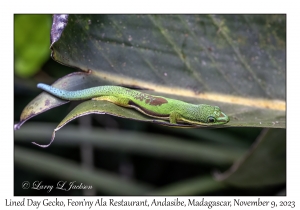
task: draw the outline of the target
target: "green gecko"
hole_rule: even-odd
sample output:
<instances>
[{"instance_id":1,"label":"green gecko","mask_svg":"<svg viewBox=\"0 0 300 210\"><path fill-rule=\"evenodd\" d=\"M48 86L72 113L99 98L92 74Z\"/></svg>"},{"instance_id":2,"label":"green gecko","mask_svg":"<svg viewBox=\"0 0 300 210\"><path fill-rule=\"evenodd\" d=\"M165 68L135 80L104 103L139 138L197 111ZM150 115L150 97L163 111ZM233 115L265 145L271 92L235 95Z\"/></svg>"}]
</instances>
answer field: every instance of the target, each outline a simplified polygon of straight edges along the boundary
<instances>
[{"instance_id":1,"label":"green gecko","mask_svg":"<svg viewBox=\"0 0 300 210\"><path fill-rule=\"evenodd\" d=\"M203 104L195 104L187 103L182 101L159 96L156 96L144 93L134 90L118 86L101 86L75 91L68 91L55 88L45 84L39 83L37 87L59 98L66 100L85 100L89 99L96 100L105 100L120 106L133 108L150 117L167 120L172 124L183 123L194 125L200 125L204 126L225 124L229 122L229 117L222 112L218 106L214 106Z\"/></svg>"}]
</instances>

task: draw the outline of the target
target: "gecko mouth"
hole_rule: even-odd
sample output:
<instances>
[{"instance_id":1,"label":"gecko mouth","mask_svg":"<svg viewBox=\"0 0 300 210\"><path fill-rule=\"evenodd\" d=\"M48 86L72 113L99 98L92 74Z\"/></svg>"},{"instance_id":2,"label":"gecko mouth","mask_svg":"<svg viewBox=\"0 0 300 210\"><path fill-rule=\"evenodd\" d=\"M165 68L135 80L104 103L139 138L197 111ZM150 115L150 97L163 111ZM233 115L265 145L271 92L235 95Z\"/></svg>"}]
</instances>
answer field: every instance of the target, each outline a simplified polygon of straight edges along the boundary
<instances>
[{"instance_id":1,"label":"gecko mouth","mask_svg":"<svg viewBox=\"0 0 300 210\"><path fill-rule=\"evenodd\" d=\"M230 120L230 118L222 112L221 112L218 118L217 117L217 122L228 123Z\"/></svg>"}]
</instances>

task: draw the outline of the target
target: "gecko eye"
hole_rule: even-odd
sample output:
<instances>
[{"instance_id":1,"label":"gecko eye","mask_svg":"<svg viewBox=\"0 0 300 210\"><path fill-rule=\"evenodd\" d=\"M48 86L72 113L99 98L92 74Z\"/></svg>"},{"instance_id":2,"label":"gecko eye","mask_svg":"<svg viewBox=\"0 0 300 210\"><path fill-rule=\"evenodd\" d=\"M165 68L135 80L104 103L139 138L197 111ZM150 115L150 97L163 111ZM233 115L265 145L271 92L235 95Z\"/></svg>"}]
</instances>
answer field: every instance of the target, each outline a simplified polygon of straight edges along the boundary
<instances>
[{"instance_id":1,"label":"gecko eye","mask_svg":"<svg viewBox=\"0 0 300 210\"><path fill-rule=\"evenodd\" d=\"M214 123L215 122L215 118L211 116L207 118L209 119L207 121L210 123Z\"/></svg>"}]
</instances>

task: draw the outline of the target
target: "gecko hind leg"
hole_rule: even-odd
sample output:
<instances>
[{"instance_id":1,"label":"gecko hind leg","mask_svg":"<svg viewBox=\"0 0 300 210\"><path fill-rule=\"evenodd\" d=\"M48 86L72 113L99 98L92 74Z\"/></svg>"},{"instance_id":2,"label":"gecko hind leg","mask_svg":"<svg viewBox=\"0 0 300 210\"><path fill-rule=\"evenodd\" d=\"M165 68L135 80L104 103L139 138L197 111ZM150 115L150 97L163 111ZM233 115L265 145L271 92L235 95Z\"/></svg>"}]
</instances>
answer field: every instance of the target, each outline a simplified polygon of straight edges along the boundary
<instances>
[{"instance_id":1,"label":"gecko hind leg","mask_svg":"<svg viewBox=\"0 0 300 210\"><path fill-rule=\"evenodd\" d=\"M170 123L174 124L178 124L176 123L181 119L181 115L177 112L171 112L169 117L170 119Z\"/></svg>"},{"instance_id":2,"label":"gecko hind leg","mask_svg":"<svg viewBox=\"0 0 300 210\"><path fill-rule=\"evenodd\" d=\"M99 96L101 97L92 98L92 100L101 100L108 101L117 105L125 107L130 107L129 103L129 99L116 97L114 96Z\"/></svg>"}]
</instances>

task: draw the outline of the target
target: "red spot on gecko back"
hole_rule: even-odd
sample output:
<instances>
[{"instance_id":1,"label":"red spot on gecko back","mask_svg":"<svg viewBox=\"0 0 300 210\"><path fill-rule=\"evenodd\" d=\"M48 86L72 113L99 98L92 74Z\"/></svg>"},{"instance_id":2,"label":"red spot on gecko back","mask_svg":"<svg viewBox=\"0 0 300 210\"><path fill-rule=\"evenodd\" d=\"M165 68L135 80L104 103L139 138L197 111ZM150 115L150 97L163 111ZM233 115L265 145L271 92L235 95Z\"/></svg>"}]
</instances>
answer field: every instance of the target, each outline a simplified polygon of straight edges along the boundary
<instances>
[{"instance_id":1,"label":"red spot on gecko back","mask_svg":"<svg viewBox=\"0 0 300 210\"><path fill-rule=\"evenodd\" d=\"M163 104L168 103L168 101L164 98L157 97L153 97L152 96L153 100L150 100L149 105L158 106L162 105Z\"/></svg>"},{"instance_id":2,"label":"red spot on gecko back","mask_svg":"<svg viewBox=\"0 0 300 210\"><path fill-rule=\"evenodd\" d=\"M136 100L144 101L145 103L150 105L153 106L159 106L163 104L168 103L168 102L165 98L153 96L148 94L139 92L135 92L133 96Z\"/></svg>"},{"instance_id":3,"label":"red spot on gecko back","mask_svg":"<svg viewBox=\"0 0 300 210\"><path fill-rule=\"evenodd\" d=\"M143 101L147 104L151 105L152 106L159 106L165 103L169 103L168 102L165 98L157 97L150 95L142 93L140 94L134 98L141 101Z\"/></svg>"}]
</instances>

